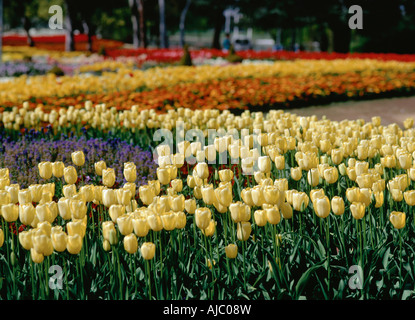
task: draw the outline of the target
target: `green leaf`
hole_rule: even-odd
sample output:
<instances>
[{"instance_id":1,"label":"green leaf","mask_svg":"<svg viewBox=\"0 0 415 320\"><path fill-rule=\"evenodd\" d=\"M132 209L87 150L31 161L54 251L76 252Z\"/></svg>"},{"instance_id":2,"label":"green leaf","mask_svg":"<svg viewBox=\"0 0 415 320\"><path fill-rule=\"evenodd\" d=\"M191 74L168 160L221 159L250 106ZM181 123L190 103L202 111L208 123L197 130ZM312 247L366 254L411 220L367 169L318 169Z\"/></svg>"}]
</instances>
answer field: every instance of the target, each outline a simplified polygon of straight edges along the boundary
<instances>
[{"instance_id":1,"label":"green leaf","mask_svg":"<svg viewBox=\"0 0 415 320\"><path fill-rule=\"evenodd\" d=\"M313 272L324 265L325 262L326 264L326 259L323 260L317 264L311 266L301 277L297 283L295 290L296 297L298 300L298 298L301 294L310 278Z\"/></svg>"}]
</instances>

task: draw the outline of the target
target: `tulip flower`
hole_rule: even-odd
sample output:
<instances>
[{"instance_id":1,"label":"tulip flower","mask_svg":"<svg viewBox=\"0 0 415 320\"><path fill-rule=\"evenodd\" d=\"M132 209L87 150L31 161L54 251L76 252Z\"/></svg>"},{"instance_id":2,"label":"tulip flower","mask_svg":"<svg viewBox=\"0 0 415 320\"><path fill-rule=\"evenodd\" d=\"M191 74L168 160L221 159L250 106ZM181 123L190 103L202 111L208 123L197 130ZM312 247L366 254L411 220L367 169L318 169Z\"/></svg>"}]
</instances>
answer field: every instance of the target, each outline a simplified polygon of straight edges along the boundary
<instances>
[{"instance_id":1,"label":"tulip flower","mask_svg":"<svg viewBox=\"0 0 415 320\"><path fill-rule=\"evenodd\" d=\"M171 181L171 185L174 191L177 192L181 192L183 188L183 180L179 179L174 179L172 180Z\"/></svg>"},{"instance_id":2,"label":"tulip flower","mask_svg":"<svg viewBox=\"0 0 415 320\"><path fill-rule=\"evenodd\" d=\"M275 225L279 223L281 220L281 215L279 210L277 206L273 206L270 208L265 209L267 220L271 225Z\"/></svg>"},{"instance_id":3,"label":"tulip flower","mask_svg":"<svg viewBox=\"0 0 415 320\"><path fill-rule=\"evenodd\" d=\"M287 202L283 202L280 208L280 212L282 215L284 219L291 219L293 214L293 209L289 203Z\"/></svg>"},{"instance_id":4,"label":"tulip flower","mask_svg":"<svg viewBox=\"0 0 415 320\"><path fill-rule=\"evenodd\" d=\"M316 198L313 204L315 212L319 218L325 218L329 216L330 212L330 201L328 197L327 196L323 196L323 197Z\"/></svg>"},{"instance_id":5,"label":"tulip flower","mask_svg":"<svg viewBox=\"0 0 415 320\"><path fill-rule=\"evenodd\" d=\"M354 219L358 220L363 218L365 214L365 207L363 203L359 202L353 202L350 206L350 208L352 215Z\"/></svg>"},{"instance_id":6,"label":"tulip flower","mask_svg":"<svg viewBox=\"0 0 415 320\"><path fill-rule=\"evenodd\" d=\"M185 202L185 208L186 212L190 214L194 214L196 209L196 200L194 199L186 199Z\"/></svg>"},{"instance_id":7,"label":"tulip flower","mask_svg":"<svg viewBox=\"0 0 415 320\"><path fill-rule=\"evenodd\" d=\"M48 161L43 161L45 162L41 162L38 164L39 174L43 179L47 180L51 178L53 173L52 170L52 163Z\"/></svg>"},{"instance_id":8,"label":"tulip flower","mask_svg":"<svg viewBox=\"0 0 415 320\"><path fill-rule=\"evenodd\" d=\"M72 219L82 219L86 216L87 210L87 206L84 200L77 200L71 199L69 203L70 206Z\"/></svg>"},{"instance_id":9,"label":"tulip flower","mask_svg":"<svg viewBox=\"0 0 415 320\"><path fill-rule=\"evenodd\" d=\"M150 227L148 223L146 218L140 217L142 218L136 218L132 219L133 229L135 234L139 237L145 237L148 233L150 229Z\"/></svg>"},{"instance_id":10,"label":"tulip flower","mask_svg":"<svg viewBox=\"0 0 415 320\"><path fill-rule=\"evenodd\" d=\"M18 201L18 195L20 188L18 184L11 184L13 185L5 186L5 191L7 191L10 195L10 202L14 204L16 204Z\"/></svg>"},{"instance_id":11,"label":"tulip flower","mask_svg":"<svg viewBox=\"0 0 415 320\"><path fill-rule=\"evenodd\" d=\"M303 212L308 205L309 203L309 198L306 193L302 192L294 192L293 195L293 209L297 211Z\"/></svg>"},{"instance_id":12,"label":"tulip flower","mask_svg":"<svg viewBox=\"0 0 415 320\"><path fill-rule=\"evenodd\" d=\"M72 162L77 166L83 166L85 163L85 156L83 152L84 151L76 151L71 154L71 156Z\"/></svg>"},{"instance_id":13,"label":"tulip flower","mask_svg":"<svg viewBox=\"0 0 415 320\"><path fill-rule=\"evenodd\" d=\"M56 178L60 178L64 176L64 170L65 166L63 162L61 161L56 161L52 163L52 173Z\"/></svg>"},{"instance_id":14,"label":"tulip flower","mask_svg":"<svg viewBox=\"0 0 415 320\"><path fill-rule=\"evenodd\" d=\"M0 248L3 246L4 242L4 233L2 229L0 227Z\"/></svg>"},{"instance_id":15,"label":"tulip flower","mask_svg":"<svg viewBox=\"0 0 415 320\"><path fill-rule=\"evenodd\" d=\"M67 235L65 232L61 231L59 232L52 233L51 237L52 243L54 250L58 252L62 252L66 250L67 244Z\"/></svg>"},{"instance_id":16,"label":"tulip flower","mask_svg":"<svg viewBox=\"0 0 415 320\"><path fill-rule=\"evenodd\" d=\"M102 176L102 171L106 169L107 169L106 162L102 160L99 161L95 163L94 164L95 173L99 176Z\"/></svg>"},{"instance_id":17,"label":"tulip flower","mask_svg":"<svg viewBox=\"0 0 415 320\"><path fill-rule=\"evenodd\" d=\"M124 250L130 254L134 254L138 249L138 244L136 236L132 233L126 235L123 240Z\"/></svg>"},{"instance_id":18,"label":"tulip flower","mask_svg":"<svg viewBox=\"0 0 415 320\"><path fill-rule=\"evenodd\" d=\"M38 252L33 248L30 249L31 258L33 262L39 264L43 262L44 260L44 255Z\"/></svg>"},{"instance_id":19,"label":"tulip flower","mask_svg":"<svg viewBox=\"0 0 415 320\"><path fill-rule=\"evenodd\" d=\"M210 209L206 207L200 207L195 210L195 218L196 226L202 230L207 228L209 224L211 219L211 214L212 216Z\"/></svg>"},{"instance_id":20,"label":"tulip flower","mask_svg":"<svg viewBox=\"0 0 415 320\"><path fill-rule=\"evenodd\" d=\"M176 229L184 229L186 225L187 221L187 218L184 212L183 211L179 211L174 213L176 224Z\"/></svg>"},{"instance_id":21,"label":"tulip flower","mask_svg":"<svg viewBox=\"0 0 415 320\"><path fill-rule=\"evenodd\" d=\"M72 221L71 221L66 224L68 237L69 236L71 236L78 235L83 238L85 234L86 229L86 225L84 224L83 220L74 220Z\"/></svg>"},{"instance_id":22,"label":"tulip flower","mask_svg":"<svg viewBox=\"0 0 415 320\"><path fill-rule=\"evenodd\" d=\"M146 242L141 245L140 250L142 257L146 260L152 260L155 254L155 244L151 242Z\"/></svg>"},{"instance_id":23,"label":"tulip flower","mask_svg":"<svg viewBox=\"0 0 415 320\"><path fill-rule=\"evenodd\" d=\"M234 175L232 170L228 169L222 169L224 170L219 170L218 175L219 173L219 178L221 182L228 182L232 180Z\"/></svg>"},{"instance_id":24,"label":"tulip flower","mask_svg":"<svg viewBox=\"0 0 415 320\"><path fill-rule=\"evenodd\" d=\"M79 254L82 248L83 239L82 238L79 234L75 234L73 235L68 235L67 238L67 250L70 254L74 255Z\"/></svg>"},{"instance_id":25,"label":"tulip flower","mask_svg":"<svg viewBox=\"0 0 415 320\"><path fill-rule=\"evenodd\" d=\"M102 181L103 185L109 188L111 188L114 184L116 179L115 170L112 168L102 169Z\"/></svg>"},{"instance_id":26,"label":"tulip flower","mask_svg":"<svg viewBox=\"0 0 415 320\"><path fill-rule=\"evenodd\" d=\"M339 216L343 214L345 210L345 206L343 198L339 196L334 196L331 201L331 207L334 214Z\"/></svg>"},{"instance_id":27,"label":"tulip flower","mask_svg":"<svg viewBox=\"0 0 415 320\"><path fill-rule=\"evenodd\" d=\"M169 205L172 210L172 211L176 212L183 211L185 208L185 199L184 195L175 195L169 197Z\"/></svg>"},{"instance_id":28,"label":"tulip flower","mask_svg":"<svg viewBox=\"0 0 415 320\"><path fill-rule=\"evenodd\" d=\"M242 221L237 224L237 236L238 240L243 241L244 241L248 240L252 230L251 225L251 223L246 221Z\"/></svg>"},{"instance_id":29,"label":"tulip flower","mask_svg":"<svg viewBox=\"0 0 415 320\"><path fill-rule=\"evenodd\" d=\"M18 191L18 201L20 205L25 204L31 203L32 201L31 191L28 189L22 189ZM0 194L0 202L2 201L1 198L1 191ZM11 202L11 197L10 200Z\"/></svg>"},{"instance_id":30,"label":"tulip flower","mask_svg":"<svg viewBox=\"0 0 415 320\"><path fill-rule=\"evenodd\" d=\"M127 162L129 163L124 163L124 169L123 171L124 177L127 181L132 183L136 181L137 177L137 169L135 164L131 162Z\"/></svg>"},{"instance_id":31,"label":"tulip flower","mask_svg":"<svg viewBox=\"0 0 415 320\"><path fill-rule=\"evenodd\" d=\"M405 227L406 221L406 215L404 212L392 211L390 214L390 218L389 216L390 221L394 227L394 228L398 229L401 229Z\"/></svg>"},{"instance_id":32,"label":"tulip flower","mask_svg":"<svg viewBox=\"0 0 415 320\"><path fill-rule=\"evenodd\" d=\"M208 164L204 162L199 162L201 163L197 163L196 167L195 165L194 173L201 179L207 179L209 175Z\"/></svg>"},{"instance_id":33,"label":"tulip flower","mask_svg":"<svg viewBox=\"0 0 415 320\"><path fill-rule=\"evenodd\" d=\"M17 220L19 216L19 206L15 204L11 203L7 204L5 204L1 206L1 214L6 222L13 222Z\"/></svg>"},{"instance_id":34,"label":"tulip flower","mask_svg":"<svg viewBox=\"0 0 415 320\"><path fill-rule=\"evenodd\" d=\"M225 253L227 258L231 259L235 259L238 253L238 248L236 244L229 244L229 245L225 247Z\"/></svg>"},{"instance_id":35,"label":"tulip flower","mask_svg":"<svg viewBox=\"0 0 415 320\"><path fill-rule=\"evenodd\" d=\"M291 167L291 178L296 181L299 181L301 179L302 175L302 171L300 167Z\"/></svg>"},{"instance_id":36,"label":"tulip flower","mask_svg":"<svg viewBox=\"0 0 415 320\"><path fill-rule=\"evenodd\" d=\"M64 179L66 183L72 185L70 184L75 184L78 179L77 173L75 167L71 166L68 166L64 168Z\"/></svg>"},{"instance_id":37,"label":"tulip flower","mask_svg":"<svg viewBox=\"0 0 415 320\"><path fill-rule=\"evenodd\" d=\"M36 212L35 207L31 204L33 203L29 203L27 204L21 204L19 207L19 219L22 224L26 225L30 225L32 222L35 216Z\"/></svg>"},{"instance_id":38,"label":"tulip flower","mask_svg":"<svg viewBox=\"0 0 415 320\"><path fill-rule=\"evenodd\" d=\"M156 231L154 232L161 231L163 228L163 223L161 219L160 215L153 213L147 216L147 221L151 229L151 230Z\"/></svg>"},{"instance_id":39,"label":"tulip flower","mask_svg":"<svg viewBox=\"0 0 415 320\"><path fill-rule=\"evenodd\" d=\"M267 212L264 210L255 210L254 215L254 219L257 226L261 227L265 226L268 221L267 218Z\"/></svg>"},{"instance_id":40,"label":"tulip flower","mask_svg":"<svg viewBox=\"0 0 415 320\"><path fill-rule=\"evenodd\" d=\"M32 238L32 231L33 229L28 230L30 231L25 231L19 232L19 242L25 250L29 250L33 247ZM0 247L2 246L1 237L2 230L0 228Z\"/></svg>"},{"instance_id":41,"label":"tulip flower","mask_svg":"<svg viewBox=\"0 0 415 320\"><path fill-rule=\"evenodd\" d=\"M216 224L217 224L212 218L206 228L201 230L203 234L207 237L212 237L215 232L216 228Z\"/></svg>"}]
</instances>

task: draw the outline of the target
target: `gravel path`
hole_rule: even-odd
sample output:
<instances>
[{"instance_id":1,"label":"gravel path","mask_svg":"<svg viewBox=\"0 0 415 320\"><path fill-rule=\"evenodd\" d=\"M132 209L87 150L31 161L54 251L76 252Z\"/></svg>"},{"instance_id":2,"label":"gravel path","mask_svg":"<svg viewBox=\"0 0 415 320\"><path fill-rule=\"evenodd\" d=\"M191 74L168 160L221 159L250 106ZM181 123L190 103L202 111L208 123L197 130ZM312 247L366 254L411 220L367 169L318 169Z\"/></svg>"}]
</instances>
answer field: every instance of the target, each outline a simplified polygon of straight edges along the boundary
<instances>
[{"instance_id":1,"label":"gravel path","mask_svg":"<svg viewBox=\"0 0 415 320\"><path fill-rule=\"evenodd\" d=\"M364 101L354 101L335 103L323 106L312 106L304 108L300 108L290 109L288 112L303 116L307 116L316 115L320 120L324 115L329 119L334 121L362 119L369 122L373 116L380 116L382 120L382 125L387 125L392 123L396 123L402 127L402 121L409 117L415 118L415 96L411 97L395 98Z\"/></svg>"}]
</instances>

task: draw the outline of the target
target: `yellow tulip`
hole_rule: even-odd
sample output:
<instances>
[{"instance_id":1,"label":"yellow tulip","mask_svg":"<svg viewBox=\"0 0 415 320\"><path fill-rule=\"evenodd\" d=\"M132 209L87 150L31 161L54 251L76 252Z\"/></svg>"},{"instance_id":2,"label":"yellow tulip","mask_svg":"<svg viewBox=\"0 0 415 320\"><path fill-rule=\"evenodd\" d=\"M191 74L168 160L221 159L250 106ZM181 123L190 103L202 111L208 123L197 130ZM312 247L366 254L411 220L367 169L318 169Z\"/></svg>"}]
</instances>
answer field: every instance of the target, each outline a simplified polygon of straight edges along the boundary
<instances>
[{"instance_id":1,"label":"yellow tulip","mask_svg":"<svg viewBox=\"0 0 415 320\"><path fill-rule=\"evenodd\" d=\"M137 252L138 248L138 242L136 237L133 233L129 233L131 234L126 235L123 240L124 250L130 254L133 254Z\"/></svg>"},{"instance_id":2,"label":"yellow tulip","mask_svg":"<svg viewBox=\"0 0 415 320\"><path fill-rule=\"evenodd\" d=\"M153 200L155 196L154 188L148 185L144 185L139 187L139 194L140 200L144 203L142 204L148 205L153 202Z\"/></svg>"},{"instance_id":3,"label":"yellow tulip","mask_svg":"<svg viewBox=\"0 0 415 320\"><path fill-rule=\"evenodd\" d=\"M252 189L250 188L246 188L241 190L241 197L244 203L251 207L255 205L253 200L252 197Z\"/></svg>"},{"instance_id":4,"label":"yellow tulip","mask_svg":"<svg viewBox=\"0 0 415 320\"><path fill-rule=\"evenodd\" d=\"M207 163L203 162L199 162L195 167L194 172L200 179L207 179L209 175L209 172Z\"/></svg>"},{"instance_id":5,"label":"yellow tulip","mask_svg":"<svg viewBox=\"0 0 415 320\"><path fill-rule=\"evenodd\" d=\"M83 195L85 199L86 202L92 202L95 198L94 185L90 184L91 185L85 185L83 186L79 189L79 193Z\"/></svg>"},{"instance_id":6,"label":"yellow tulip","mask_svg":"<svg viewBox=\"0 0 415 320\"><path fill-rule=\"evenodd\" d=\"M291 167L291 178L296 181L299 181L302 177L302 171L300 167Z\"/></svg>"},{"instance_id":7,"label":"yellow tulip","mask_svg":"<svg viewBox=\"0 0 415 320\"><path fill-rule=\"evenodd\" d=\"M105 240L109 241L110 231L112 231L116 232L114 223L111 221L106 221L102 222L102 233Z\"/></svg>"},{"instance_id":8,"label":"yellow tulip","mask_svg":"<svg viewBox=\"0 0 415 320\"><path fill-rule=\"evenodd\" d=\"M87 211L87 207L86 203L82 200L77 200L71 199L69 203L70 206L72 219L83 219L86 215Z\"/></svg>"},{"instance_id":9,"label":"yellow tulip","mask_svg":"<svg viewBox=\"0 0 415 320\"><path fill-rule=\"evenodd\" d=\"M232 180L234 175L232 170L228 169L223 169L218 171L220 181L223 182L228 182Z\"/></svg>"},{"instance_id":10,"label":"yellow tulip","mask_svg":"<svg viewBox=\"0 0 415 320\"><path fill-rule=\"evenodd\" d=\"M43 179L47 180L51 178L53 173L52 168L52 163L48 161L43 161L38 164L39 174Z\"/></svg>"},{"instance_id":11,"label":"yellow tulip","mask_svg":"<svg viewBox=\"0 0 415 320\"><path fill-rule=\"evenodd\" d=\"M274 225L278 224L281 220L281 215L279 210L277 206L272 206L272 207L265 210L266 212L267 221L271 224Z\"/></svg>"},{"instance_id":12,"label":"yellow tulip","mask_svg":"<svg viewBox=\"0 0 415 320\"><path fill-rule=\"evenodd\" d=\"M329 216L330 212L330 201L328 197L326 196L322 197L316 198L314 203L315 205L314 209L317 216L324 219L325 218Z\"/></svg>"},{"instance_id":13,"label":"yellow tulip","mask_svg":"<svg viewBox=\"0 0 415 320\"><path fill-rule=\"evenodd\" d=\"M161 231L163 228L163 223L159 215L154 213L147 216L147 220L150 227L154 232Z\"/></svg>"},{"instance_id":14,"label":"yellow tulip","mask_svg":"<svg viewBox=\"0 0 415 320\"><path fill-rule=\"evenodd\" d=\"M155 244L151 242L144 242L140 248L141 253L142 257L146 260L152 260L155 254Z\"/></svg>"},{"instance_id":15,"label":"yellow tulip","mask_svg":"<svg viewBox=\"0 0 415 320\"><path fill-rule=\"evenodd\" d=\"M51 237L52 243L54 250L58 252L62 252L66 249L67 245L67 235L65 232L61 231L59 232L52 233Z\"/></svg>"},{"instance_id":16,"label":"yellow tulip","mask_svg":"<svg viewBox=\"0 0 415 320\"><path fill-rule=\"evenodd\" d=\"M44 260L44 255L38 252L33 248L30 249L31 258L33 262L39 264L43 262Z\"/></svg>"},{"instance_id":17,"label":"yellow tulip","mask_svg":"<svg viewBox=\"0 0 415 320\"><path fill-rule=\"evenodd\" d=\"M242 222L237 223L237 236L238 240L242 241L246 241L248 240L252 230L251 223L246 221L242 221Z\"/></svg>"},{"instance_id":18,"label":"yellow tulip","mask_svg":"<svg viewBox=\"0 0 415 320\"><path fill-rule=\"evenodd\" d=\"M260 171L264 173L269 173L271 170L271 161L269 157L270 156L262 156L258 158L258 166Z\"/></svg>"},{"instance_id":19,"label":"yellow tulip","mask_svg":"<svg viewBox=\"0 0 415 320\"><path fill-rule=\"evenodd\" d=\"M231 259L235 259L238 253L238 248L236 244L229 244L229 245L225 247L225 253L227 258Z\"/></svg>"},{"instance_id":20,"label":"yellow tulip","mask_svg":"<svg viewBox=\"0 0 415 320\"><path fill-rule=\"evenodd\" d=\"M5 204L1 206L1 214L6 222L13 222L17 220L19 216L19 206L15 204L11 203L7 204Z\"/></svg>"},{"instance_id":21,"label":"yellow tulip","mask_svg":"<svg viewBox=\"0 0 415 320\"><path fill-rule=\"evenodd\" d=\"M334 214L339 216L343 214L345 210L345 205L344 200L342 197L338 196L334 196L331 201L331 207Z\"/></svg>"},{"instance_id":22,"label":"yellow tulip","mask_svg":"<svg viewBox=\"0 0 415 320\"><path fill-rule=\"evenodd\" d=\"M212 219L211 219L207 227L207 228L201 230L203 234L207 237L211 237L215 233L216 227L216 222Z\"/></svg>"},{"instance_id":23,"label":"yellow tulip","mask_svg":"<svg viewBox=\"0 0 415 320\"><path fill-rule=\"evenodd\" d=\"M227 185L220 185L219 187L215 189L215 195L217 200L222 206L227 207L232 203L233 196L232 195L232 187ZM203 193L203 186L202 188L202 195Z\"/></svg>"},{"instance_id":24,"label":"yellow tulip","mask_svg":"<svg viewBox=\"0 0 415 320\"><path fill-rule=\"evenodd\" d=\"M121 234L125 236L133 232L133 228L132 217L127 214L123 214L116 219L116 223Z\"/></svg>"},{"instance_id":25,"label":"yellow tulip","mask_svg":"<svg viewBox=\"0 0 415 320\"><path fill-rule=\"evenodd\" d=\"M185 198L183 194L179 195L169 196L169 205L171 209L175 212L183 211L185 208Z\"/></svg>"},{"instance_id":26,"label":"yellow tulip","mask_svg":"<svg viewBox=\"0 0 415 320\"><path fill-rule=\"evenodd\" d=\"M85 163L85 156L83 152L84 151L76 151L71 154L72 162L77 166L83 166Z\"/></svg>"},{"instance_id":27,"label":"yellow tulip","mask_svg":"<svg viewBox=\"0 0 415 320\"><path fill-rule=\"evenodd\" d=\"M403 212L392 211L390 214L390 221L394 227L394 228L399 229L401 229L405 227L406 221L406 214Z\"/></svg>"},{"instance_id":28,"label":"yellow tulip","mask_svg":"<svg viewBox=\"0 0 415 320\"><path fill-rule=\"evenodd\" d=\"M196 200L194 199L188 199L186 200L185 201L185 208L186 212L190 214L194 214L196 209Z\"/></svg>"},{"instance_id":29,"label":"yellow tulip","mask_svg":"<svg viewBox=\"0 0 415 320\"><path fill-rule=\"evenodd\" d=\"M291 219L293 214L293 209L289 203L287 202L283 202L280 208L280 212L282 215L284 219Z\"/></svg>"},{"instance_id":30,"label":"yellow tulip","mask_svg":"<svg viewBox=\"0 0 415 320\"><path fill-rule=\"evenodd\" d=\"M94 164L95 173L99 176L102 176L102 171L106 169L107 168L106 163L105 161L101 160L95 163Z\"/></svg>"},{"instance_id":31,"label":"yellow tulip","mask_svg":"<svg viewBox=\"0 0 415 320\"><path fill-rule=\"evenodd\" d=\"M363 218L365 214L365 207L363 203L359 202L353 202L350 206L350 208L352 215L354 219L358 220Z\"/></svg>"},{"instance_id":32,"label":"yellow tulip","mask_svg":"<svg viewBox=\"0 0 415 320\"><path fill-rule=\"evenodd\" d=\"M61 161L56 161L52 163L52 173L56 178L60 178L63 177L64 173L65 164Z\"/></svg>"},{"instance_id":33,"label":"yellow tulip","mask_svg":"<svg viewBox=\"0 0 415 320\"><path fill-rule=\"evenodd\" d=\"M112 168L102 169L102 182L106 187L111 188L114 184L116 179L115 170Z\"/></svg>"},{"instance_id":34,"label":"yellow tulip","mask_svg":"<svg viewBox=\"0 0 415 320\"><path fill-rule=\"evenodd\" d=\"M171 185L175 192L181 192L183 188L183 180L181 179L175 179L171 180Z\"/></svg>"},{"instance_id":35,"label":"yellow tulip","mask_svg":"<svg viewBox=\"0 0 415 320\"><path fill-rule=\"evenodd\" d=\"M186 225L187 221L187 218L184 212L182 212L184 211L174 212L176 224L176 229L184 229Z\"/></svg>"},{"instance_id":36,"label":"yellow tulip","mask_svg":"<svg viewBox=\"0 0 415 320\"><path fill-rule=\"evenodd\" d=\"M297 211L303 212L305 209L309 204L309 199L308 195L304 192L298 192L298 191L293 193L293 209Z\"/></svg>"},{"instance_id":37,"label":"yellow tulip","mask_svg":"<svg viewBox=\"0 0 415 320\"><path fill-rule=\"evenodd\" d=\"M68 166L64 168L64 179L67 184L75 184L78 179L77 172L74 166Z\"/></svg>"},{"instance_id":38,"label":"yellow tulip","mask_svg":"<svg viewBox=\"0 0 415 320\"><path fill-rule=\"evenodd\" d=\"M75 184L69 184L67 185L63 185L62 188L62 192L65 198L71 198L77 194L77 192Z\"/></svg>"},{"instance_id":39,"label":"yellow tulip","mask_svg":"<svg viewBox=\"0 0 415 320\"><path fill-rule=\"evenodd\" d=\"M137 178L137 171L136 166L134 163L130 162L126 163L124 163L124 168L123 172L124 176L128 183L129 182L135 182Z\"/></svg>"},{"instance_id":40,"label":"yellow tulip","mask_svg":"<svg viewBox=\"0 0 415 320\"><path fill-rule=\"evenodd\" d=\"M150 227L148 223L146 218L140 217L142 218L136 218L132 219L133 229L135 234L139 237L145 237L148 233L150 229Z\"/></svg>"},{"instance_id":41,"label":"yellow tulip","mask_svg":"<svg viewBox=\"0 0 415 320\"><path fill-rule=\"evenodd\" d=\"M211 214L212 216L210 209L206 207L200 207L195 210L195 218L196 226L202 230L207 228L209 224L211 219Z\"/></svg>"},{"instance_id":42,"label":"yellow tulip","mask_svg":"<svg viewBox=\"0 0 415 320\"><path fill-rule=\"evenodd\" d=\"M73 235L68 235L67 238L67 250L70 254L74 255L79 254L82 248L83 239L82 238L79 234L75 234Z\"/></svg>"},{"instance_id":43,"label":"yellow tulip","mask_svg":"<svg viewBox=\"0 0 415 320\"><path fill-rule=\"evenodd\" d=\"M415 204L415 190L409 190L403 193L406 204L410 206L414 206Z\"/></svg>"},{"instance_id":44,"label":"yellow tulip","mask_svg":"<svg viewBox=\"0 0 415 320\"><path fill-rule=\"evenodd\" d=\"M32 230L35 230L33 229L29 229L29 231L25 231L19 232L18 238L19 236L19 242L25 250L29 250L33 247L32 238ZM0 228L0 248L2 245L2 241L1 237L2 231Z\"/></svg>"},{"instance_id":45,"label":"yellow tulip","mask_svg":"<svg viewBox=\"0 0 415 320\"><path fill-rule=\"evenodd\" d=\"M18 201L20 205L25 204L32 203L32 199L31 192L29 189L20 189L18 193ZM1 195L0 198L1 200Z\"/></svg>"},{"instance_id":46,"label":"yellow tulip","mask_svg":"<svg viewBox=\"0 0 415 320\"><path fill-rule=\"evenodd\" d=\"M0 248L3 246L4 242L4 233L2 229L0 227ZM20 233L19 234L20 236Z\"/></svg>"},{"instance_id":47,"label":"yellow tulip","mask_svg":"<svg viewBox=\"0 0 415 320\"><path fill-rule=\"evenodd\" d=\"M256 224L260 227L261 227L265 226L268 221L267 218L266 211L264 210L255 210L254 215L254 219Z\"/></svg>"},{"instance_id":48,"label":"yellow tulip","mask_svg":"<svg viewBox=\"0 0 415 320\"><path fill-rule=\"evenodd\" d=\"M336 167L329 167L323 171L324 177L327 183L332 184L336 182L337 182L338 178L338 171Z\"/></svg>"},{"instance_id":49,"label":"yellow tulip","mask_svg":"<svg viewBox=\"0 0 415 320\"><path fill-rule=\"evenodd\" d=\"M201 191L203 200L207 205L211 205L218 201L212 184L208 184L201 187Z\"/></svg>"},{"instance_id":50,"label":"yellow tulip","mask_svg":"<svg viewBox=\"0 0 415 320\"><path fill-rule=\"evenodd\" d=\"M26 225L30 225L32 222L35 216L36 212L35 207L31 204L33 203L28 203L26 204L21 204L19 207L19 219L22 224Z\"/></svg>"},{"instance_id":51,"label":"yellow tulip","mask_svg":"<svg viewBox=\"0 0 415 320\"><path fill-rule=\"evenodd\" d=\"M118 218L124 215L126 211L126 209L124 205L116 204L114 204L109 207L108 212L111 219L114 223L116 223Z\"/></svg>"}]
</instances>

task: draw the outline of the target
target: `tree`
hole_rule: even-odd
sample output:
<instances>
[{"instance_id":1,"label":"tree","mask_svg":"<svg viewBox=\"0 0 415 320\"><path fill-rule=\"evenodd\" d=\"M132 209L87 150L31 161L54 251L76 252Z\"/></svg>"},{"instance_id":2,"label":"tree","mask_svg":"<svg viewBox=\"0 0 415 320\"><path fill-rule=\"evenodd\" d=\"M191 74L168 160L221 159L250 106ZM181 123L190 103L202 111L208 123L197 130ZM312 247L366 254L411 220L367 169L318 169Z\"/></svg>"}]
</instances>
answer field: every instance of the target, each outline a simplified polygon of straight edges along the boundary
<instances>
[{"instance_id":1,"label":"tree","mask_svg":"<svg viewBox=\"0 0 415 320\"><path fill-rule=\"evenodd\" d=\"M180 35L180 44L182 48L184 48L185 42L185 19L189 8L191 3L191 0L186 0L186 3L180 15L180 21L179 25Z\"/></svg>"},{"instance_id":2,"label":"tree","mask_svg":"<svg viewBox=\"0 0 415 320\"><path fill-rule=\"evenodd\" d=\"M158 0L159 12L159 35L160 47L162 48L166 48L168 47L167 38L166 24L165 13L165 0Z\"/></svg>"}]
</instances>

